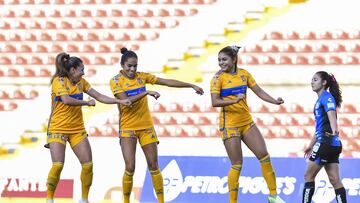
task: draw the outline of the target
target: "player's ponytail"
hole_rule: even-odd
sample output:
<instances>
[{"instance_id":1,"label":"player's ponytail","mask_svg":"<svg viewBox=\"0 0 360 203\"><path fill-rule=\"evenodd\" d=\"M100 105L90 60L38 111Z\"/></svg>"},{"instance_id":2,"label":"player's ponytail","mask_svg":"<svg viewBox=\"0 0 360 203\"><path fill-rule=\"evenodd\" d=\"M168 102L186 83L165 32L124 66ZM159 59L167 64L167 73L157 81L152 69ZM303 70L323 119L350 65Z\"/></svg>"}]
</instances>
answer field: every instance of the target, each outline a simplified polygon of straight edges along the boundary
<instances>
[{"instance_id":1,"label":"player's ponytail","mask_svg":"<svg viewBox=\"0 0 360 203\"><path fill-rule=\"evenodd\" d=\"M227 46L223 48L219 51L219 55L221 53L227 54L225 55L231 56L229 57L233 60L235 60L235 71L237 68L238 56L238 52L241 47L234 45L230 46Z\"/></svg>"},{"instance_id":2,"label":"player's ponytail","mask_svg":"<svg viewBox=\"0 0 360 203\"><path fill-rule=\"evenodd\" d=\"M55 61L56 70L54 75L53 75L51 79L51 84L53 80L53 79L58 76L59 77L68 77L70 73L70 70L73 66L73 68L77 68L79 66L83 63L81 59L77 57L74 56L70 57L70 55L64 52L57 54Z\"/></svg>"},{"instance_id":3,"label":"player's ponytail","mask_svg":"<svg viewBox=\"0 0 360 203\"><path fill-rule=\"evenodd\" d=\"M121 48L121 52L122 54L120 62L121 65L124 65L128 58L134 58L138 59L137 54L134 52L130 50L129 51L126 47L122 47L124 48Z\"/></svg>"},{"instance_id":4,"label":"player's ponytail","mask_svg":"<svg viewBox=\"0 0 360 203\"><path fill-rule=\"evenodd\" d=\"M332 74L328 74L327 72L323 71L316 72L322 80L326 80L326 82L325 89L329 89L330 94L331 93L335 100L337 107L340 107L343 100L342 99L342 93L338 83L336 80L334 75Z\"/></svg>"}]
</instances>

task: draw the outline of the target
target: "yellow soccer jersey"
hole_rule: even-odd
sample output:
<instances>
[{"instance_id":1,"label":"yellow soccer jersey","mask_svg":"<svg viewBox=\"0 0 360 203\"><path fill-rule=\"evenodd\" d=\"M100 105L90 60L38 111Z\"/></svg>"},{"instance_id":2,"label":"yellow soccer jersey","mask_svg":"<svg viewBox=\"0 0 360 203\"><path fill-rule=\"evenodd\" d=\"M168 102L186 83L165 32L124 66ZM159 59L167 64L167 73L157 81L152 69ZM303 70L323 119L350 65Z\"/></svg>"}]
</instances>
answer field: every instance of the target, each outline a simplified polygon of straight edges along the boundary
<instances>
[{"instance_id":1,"label":"yellow soccer jersey","mask_svg":"<svg viewBox=\"0 0 360 203\"><path fill-rule=\"evenodd\" d=\"M53 106L52 114L50 118L49 128L48 132L59 133L76 133L81 132L85 130L84 125L81 106L75 106L65 105L62 101L60 95L68 95L73 98L80 100L83 100L83 92L87 92L90 88L90 84L84 79L81 79L77 84L73 85L67 77L55 77L52 82L52 91L51 95L52 99L52 108Z\"/></svg>"},{"instance_id":2,"label":"yellow soccer jersey","mask_svg":"<svg viewBox=\"0 0 360 203\"><path fill-rule=\"evenodd\" d=\"M223 100L231 100L236 98L239 93L245 94L245 98L239 101L238 103L227 106L221 108L220 115L220 128L237 127L243 126L248 124L252 122L252 118L250 114L248 106L246 102L246 96L247 88L255 86L256 82L249 72L243 69L238 69L236 73L233 74L220 71L217 73L215 75L211 81L211 93L218 93Z\"/></svg>"},{"instance_id":3,"label":"yellow soccer jersey","mask_svg":"<svg viewBox=\"0 0 360 203\"><path fill-rule=\"evenodd\" d=\"M119 115L120 119L119 124L120 130L138 130L145 129L149 128L153 126L152 118L148 106L148 101L146 96L145 96L133 104L131 108L126 107L121 105L119 109L120 113ZM130 79L123 75L122 71L110 80L110 85L113 95L124 92L128 97L137 95L141 93L146 91L146 83L154 84L157 79L154 75L146 73L141 72L137 72L134 79Z\"/></svg>"}]
</instances>

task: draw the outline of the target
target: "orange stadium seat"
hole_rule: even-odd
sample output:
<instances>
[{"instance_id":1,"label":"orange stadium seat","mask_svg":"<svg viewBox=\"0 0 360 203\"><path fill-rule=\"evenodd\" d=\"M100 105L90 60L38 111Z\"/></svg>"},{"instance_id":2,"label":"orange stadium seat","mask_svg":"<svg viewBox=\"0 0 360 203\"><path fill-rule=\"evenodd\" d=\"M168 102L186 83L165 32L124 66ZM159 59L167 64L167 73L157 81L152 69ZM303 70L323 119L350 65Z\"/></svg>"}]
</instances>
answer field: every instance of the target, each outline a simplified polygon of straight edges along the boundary
<instances>
[{"instance_id":1,"label":"orange stadium seat","mask_svg":"<svg viewBox=\"0 0 360 203\"><path fill-rule=\"evenodd\" d=\"M19 29L26 29L26 25L22 22L17 21L17 22L14 23L12 28Z\"/></svg>"},{"instance_id":2,"label":"orange stadium seat","mask_svg":"<svg viewBox=\"0 0 360 203\"><path fill-rule=\"evenodd\" d=\"M41 58L34 56L33 56L31 60L31 64L38 65L44 64L43 63L43 62Z\"/></svg>"},{"instance_id":3,"label":"orange stadium seat","mask_svg":"<svg viewBox=\"0 0 360 203\"><path fill-rule=\"evenodd\" d=\"M334 38L334 39L343 40L347 40L351 37L349 37L349 33L342 31L338 31L340 32L336 32L332 33Z\"/></svg>"},{"instance_id":4,"label":"orange stadium seat","mask_svg":"<svg viewBox=\"0 0 360 203\"><path fill-rule=\"evenodd\" d=\"M50 35L47 33L41 33L40 36L40 40L43 41L51 41L53 40L51 36L52 35ZM56 36L56 40L61 41L65 41L64 38L61 38L63 34L58 33ZM66 37L65 38L66 40Z\"/></svg>"},{"instance_id":5,"label":"orange stadium seat","mask_svg":"<svg viewBox=\"0 0 360 203\"><path fill-rule=\"evenodd\" d=\"M118 64L120 60L120 58L118 57L111 57L110 62L110 64Z\"/></svg>"},{"instance_id":6,"label":"orange stadium seat","mask_svg":"<svg viewBox=\"0 0 360 203\"><path fill-rule=\"evenodd\" d=\"M352 39L360 39L360 30L355 30L357 31L354 31L350 33L349 34L349 38Z\"/></svg>"},{"instance_id":7,"label":"orange stadium seat","mask_svg":"<svg viewBox=\"0 0 360 203\"><path fill-rule=\"evenodd\" d=\"M342 44L336 44L334 45L336 46L332 47L332 51L335 52L346 52L346 49L344 45Z\"/></svg>"},{"instance_id":8,"label":"orange stadium seat","mask_svg":"<svg viewBox=\"0 0 360 203\"><path fill-rule=\"evenodd\" d=\"M329 47L327 45L323 44L319 45L321 46L316 46L314 49L314 51L319 52L329 52Z\"/></svg>"},{"instance_id":9,"label":"orange stadium seat","mask_svg":"<svg viewBox=\"0 0 360 203\"><path fill-rule=\"evenodd\" d=\"M39 77L50 77L51 76L51 72L47 69L43 68L44 69L40 69L40 72Z\"/></svg>"},{"instance_id":10,"label":"orange stadium seat","mask_svg":"<svg viewBox=\"0 0 360 203\"><path fill-rule=\"evenodd\" d=\"M286 35L286 37L287 39L292 40L299 40L300 39L299 35L300 34L294 31L291 32Z\"/></svg>"},{"instance_id":11,"label":"orange stadium seat","mask_svg":"<svg viewBox=\"0 0 360 203\"><path fill-rule=\"evenodd\" d=\"M157 15L157 16L162 17L166 17L170 16L170 15L169 11L162 8L158 10Z\"/></svg>"},{"instance_id":12,"label":"orange stadium seat","mask_svg":"<svg viewBox=\"0 0 360 203\"><path fill-rule=\"evenodd\" d=\"M32 33L26 33L25 37L24 38L25 41L37 41L36 36Z\"/></svg>"},{"instance_id":13,"label":"orange stadium seat","mask_svg":"<svg viewBox=\"0 0 360 203\"><path fill-rule=\"evenodd\" d=\"M5 111L4 105L0 103L0 111Z\"/></svg>"},{"instance_id":14,"label":"orange stadium seat","mask_svg":"<svg viewBox=\"0 0 360 203\"><path fill-rule=\"evenodd\" d=\"M45 17L45 11L43 10L35 10L34 18L35 17Z\"/></svg>"},{"instance_id":15,"label":"orange stadium seat","mask_svg":"<svg viewBox=\"0 0 360 203\"><path fill-rule=\"evenodd\" d=\"M92 12L89 10L81 10L80 12L80 16L83 17L92 17Z\"/></svg>"},{"instance_id":16,"label":"orange stadium seat","mask_svg":"<svg viewBox=\"0 0 360 203\"><path fill-rule=\"evenodd\" d=\"M48 56L47 59L47 64L55 64L55 56Z\"/></svg>"},{"instance_id":17,"label":"orange stadium seat","mask_svg":"<svg viewBox=\"0 0 360 203\"><path fill-rule=\"evenodd\" d=\"M280 56L280 61L278 62L282 65L291 65L292 63L292 61L290 57L286 56Z\"/></svg>"},{"instance_id":18,"label":"orange stadium seat","mask_svg":"<svg viewBox=\"0 0 360 203\"><path fill-rule=\"evenodd\" d=\"M279 32L275 31L272 32L267 34L266 35L266 39L273 40L282 40L283 38L283 34Z\"/></svg>"},{"instance_id":19,"label":"orange stadium seat","mask_svg":"<svg viewBox=\"0 0 360 203\"><path fill-rule=\"evenodd\" d=\"M314 32L310 31L310 32L305 33L303 37L302 38L302 39L309 40L315 40L316 38L316 34Z\"/></svg>"},{"instance_id":20,"label":"orange stadium seat","mask_svg":"<svg viewBox=\"0 0 360 203\"><path fill-rule=\"evenodd\" d=\"M16 58L16 62L14 63L22 65L28 64L28 61L23 57L19 56L17 57Z\"/></svg>"},{"instance_id":21,"label":"orange stadium seat","mask_svg":"<svg viewBox=\"0 0 360 203\"><path fill-rule=\"evenodd\" d=\"M46 47L43 45L37 45L36 50L36 52L43 53L47 53L48 51L47 47Z\"/></svg>"},{"instance_id":22,"label":"orange stadium seat","mask_svg":"<svg viewBox=\"0 0 360 203\"><path fill-rule=\"evenodd\" d=\"M14 18L15 16L15 12L12 10L5 10L4 17L9 18Z\"/></svg>"},{"instance_id":23,"label":"orange stadium seat","mask_svg":"<svg viewBox=\"0 0 360 203\"><path fill-rule=\"evenodd\" d=\"M330 56L329 60L329 64L332 65L339 65L343 64L343 62L341 58L337 56Z\"/></svg>"},{"instance_id":24,"label":"orange stadium seat","mask_svg":"<svg viewBox=\"0 0 360 203\"><path fill-rule=\"evenodd\" d=\"M11 59L5 56L1 56L0 59L0 64L7 65L12 64L12 63Z\"/></svg>"},{"instance_id":25,"label":"orange stadium seat","mask_svg":"<svg viewBox=\"0 0 360 203\"><path fill-rule=\"evenodd\" d=\"M77 29L88 29L88 25L83 21L77 21L75 27Z\"/></svg>"},{"instance_id":26,"label":"orange stadium seat","mask_svg":"<svg viewBox=\"0 0 360 203\"><path fill-rule=\"evenodd\" d=\"M10 99L10 98L8 93L4 91L0 91L0 99L4 99L2 100L6 99Z\"/></svg>"},{"instance_id":27,"label":"orange stadium seat","mask_svg":"<svg viewBox=\"0 0 360 203\"><path fill-rule=\"evenodd\" d=\"M183 106L181 104L177 103L171 103L169 106L169 108L167 110L171 112L183 112L184 110L183 111Z\"/></svg>"},{"instance_id":28,"label":"orange stadium seat","mask_svg":"<svg viewBox=\"0 0 360 203\"><path fill-rule=\"evenodd\" d=\"M295 60L297 65L309 65L309 63L308 59L304 56L296 56L296 60Z\"/></svg>"},{"instance_id":29,"label":"orange stadium seat","mask_svg":"<svg viewBox=\"0 0 360 203\"><path fill-rule=\"evenodd\" d=\"M114 17L122 17L123 15L121 10L117 9L112 9L111 12L111 16ZM106 11L102 12L101 12L104 18L106 15Z\"/></svg>"},{"instance_id":30,"label":"orange stadium seat","mask_svg":"<svg viewBox=\"0 0 360 203\"><path fill-rule=\"evenodd\" d=\"M358 43L354 44L353 43L350 49L351 52L360 52L360 44Z\"/></svg>"},{"instance_id":31,"label":"orange stadium seat","mask_svg":"<svg viewBox=\"0 0 360 203\"><path fill-rule=\"evenodd\" d=\"M0 33L0 41L5 41L5 36L4 35Z\"/></svg>"},{"instance_id":32,"label":"orange stadium seat","mask_svg":"<svg viewBox=\"0 0 360 203\"><path fill-rule=\"evenodd\" d=\"M105 52L108 53L106 52L111 52L110 46L109 48L107 45L102 44L100 45L99 46L99 52Z\"/></svg>"},{"instance_id":33,"label":"orange stadium seat","mask_svg":"<svg viewBox=\"0 0 360 203\"><path fill-rule=\"evenodd\" d=\"M264 55L266 56L262 56L262 64L270 65L274 65L276 63L274 58L272 56Z\"/></svg>"},{"instance_id":34,"label":"orange stadium seat","mask_svg":"<svg viewBox=\"0 0 360 203\"><path fill-rule=\"evenodd\" d=\"M35 21L31 21L29 27L31 29L41 29L41 24L39 22Z\"/></svg>"},{"instance_id":35,"label":"orange stadium seat","mask_svg":"<svg viewBox=\"0 0 360 203\"><path fill-rule=\"evenodd\" d=\"M74 45L69 44L67 47L67 52L74 53L75 52L79 52L79 47Z\"/></svg>"},{"instance_id":36,"label":"orange stadium seat","mask_svg":"<svg viewBox=\"0 0 360 203\"><path fill-rule=\"evenodd\" d=\"M21 10L18 17L26 18L30 17L30 12L27 10Z\"/></svg>"},{"instance_id":37,"label":"orange stadium seat","mask_svg":"<svg viewBox=\"0 0 360 203\"><path fill-rule=\"evenodd\" d=\"M0 77L1 77L5 76L3 71L0 69Z\"/></svg>"},{"instance_id":38,"label":"orange stadium seat","mask_svg":"<svg viewBox=\"0 0 360 203\"><path fill-rule=\"evenodd\" d=\"M36 76L35 71L29 68L25 68L24 71L24 77L35 77Z\"/></svg>"},{"instance_id":39,"label":"orange stadium seat","mask_svg":"<svg viewBox=\"0 0 360 203\"><path fill-rule=\"evenodd\" d=\"M355 106L351 104L344 104L340 110L341 112L348 113L357 113L357 110Z\"/></svg>"},{"instance_id":40,"label":"orange stadium seat","mask_svg":"<svg viewBox=\"0 0 360 203\"><path fill-rule=\"evenodd\" d=\"M45 28L48 29L57 29L57 27L55 23L50 21L49 21L45 23Z\"/></svg>"},{"instance_id":41,"label":"orange stadium seat","mask_svg":"<svg viewBox=\"0 0 360 203\"><path fill-rule=\"evenodd\" d=\"M212 123L210 119L208 117L204 116L200 116L198 122L199 125L211 125Z\"/></svg>"},{"instance_id":42,"label":"orange stadium seat","mask_svg":"<svg viewBox=\"0 0 360 203\"><path fill-rule=\"evenodd\" d=\"M8 111L12 111L16 109L17 109L18 106L17 103L13 102L10 102L9 105L8 105L6 110Z\"/></svg>"},{"instance_id":43,"label":"orange stadium seat","mask_svg":"<svg viewBox=\"0 0 360 203\"><path fill-rule=\"evenodd\" d=\"M326 64L325 58L322 56L318 55L313 57L312 65L322 65Z\"/></svg>"},{"instance_id":44,"label":"orange stadium seat","mask_svg":"<svg viewBox=\"0 0 360 203\"><path fill-rule=\"evenodd\" d=\"M0 29L6 30L7 29L11 29L11 27L9 23L4 21L1 21L0 24Z\"/></svg>"},{"instance_id":45,"label":"orange stadium seat","mask_svg":"<svg viewBox=\"0 0 360 203\"><path fill-rule=\"evenodd\" d=\"M19 77L20 75L19 71L14 68L10 68L9 67L7 76L12 77Z\"/></svg>"},{"instance_id":46,"label":"orange stadium seat","mask_svg":"<svg viewBox=\"0 0 360 203\"><path fill-rule=\"evenodd\" d=\"M61 24L61 28L64 29L72 29L73 28L71 23L64 21L62 21Z\"/></svg>"},{"instance_id":47,"label":"orange stadium seat","mask_svg":"<svg viewBox=\"0 0 360 203\"><path fill-rule=\"evenodd\" d=\"M11 98L18 99L26 99L26 97L24 93L20 90L15 90L13 93L13 97Z\"/></svg>"},{"instance_id":48,"label":"orange stadium seat","mask_svg":"<svg viewBox=\"0 0 360 203\"><path fill-rule=\"evenodd\" d=\"M76 17L76 13L75 10L66 10L65 13L65 17Z\"/></svg>"},{"instance_id":49,"label":"orange stadium seat","mask_svg":"<svg viewBox=\"0 0 360 203\"><path fill-rule=\"evenodd\" d=\"M20 41L23 39L21 39L20 35L13 33L11 33L10 36L10 41Z\"/></svg>"},{"instance_id":50,"label":"orange stadium seat","mask_svg":"<svg viewBox=\"0 0 360 203\"><path fill-rule=\"evenodd\" d=\"M5 45L2 52L6 52L11 53L16 52L16 47L10 44L6 44L8 45Z\"/></svg>"},{"instance_id":51,"label":"orange stadium seat","mask_svg":"<svg viewBox=\"0 0 360 203\"><path fill-rule=\"evenodd\" d=\"M153 111L156 112L166 112L166 109L164 105L159 103L154 103L153 107Z\"/></svg>"},{"instance_id":52,"label":"orange stadium seat","mask_svg":"<svg viewBox=\"0 0 360 203\"><path fill-rule=\"evenodd\" d=\"M317 39L326 40L332 40L333 38L333 36L331 32L325 31L327 32L321 32L317 33Z\"/></svg>"}]
</instances>

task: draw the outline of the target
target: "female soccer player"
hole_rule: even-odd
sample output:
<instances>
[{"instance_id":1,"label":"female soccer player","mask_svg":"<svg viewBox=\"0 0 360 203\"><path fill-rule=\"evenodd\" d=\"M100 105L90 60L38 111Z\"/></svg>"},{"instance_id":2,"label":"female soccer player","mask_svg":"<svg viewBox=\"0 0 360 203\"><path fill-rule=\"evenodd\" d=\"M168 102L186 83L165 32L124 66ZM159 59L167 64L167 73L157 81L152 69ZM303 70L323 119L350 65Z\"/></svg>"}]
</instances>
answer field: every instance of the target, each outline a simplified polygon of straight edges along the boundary
<instances>
[{"instance_id":1,"label":"female soccer player","mask_svg":"<svg viewBox=\"0 0 360 203\"><path fill-rule=\"evenodd\" d=\"M175 80L159 78L151 74L142 72L137 72L138 58L136 53L123 47L121 50L122 55L121 60L122 71L110 80L111 89L116 98L123 99L129 99L133 104L131 108L124 108L123 106L119 106L119 115L120 119L119 123L120 143L125 163L125 171L123 177L123 190L124 202L128 203L132 188L133 182L133 176L135 168L135 160L136 144L138 139L145 155L152 178L153 184L159 203L164 203L163 186L163 179L158 164L157 145L158 139L154 129L152 120L148 106L147 95L153 96L156 100L160 97L159 93L154 91L146 90L146 83L182 88L193 88L197 94L203 95L203 89L193 84L183 82Z\"/></svg>"},{"instance_id":2,"label":"female soccer player","mask_svg":"<svg viewBox=\"0 0 360 203\"><path fill-rule=\"evenodd\" d=\"M131 102L127 99L121 100L108 97L94 90L87 81L81 77L84 75L84 65L80 58L74 56L70 57L67 53L59 53L56 58L56 71L51 80L52 90L51 96L52 100L51 114L49 121L46 145L50 150L52 161L52 166L48 175L47 184L47 203L53 203L55 189L59 181L61 172L65 161L65 152L66 142L69 142L72 149L82 165L81 177L82 187L82 197L79 203L88 203L88 196L90 187L92 183L93 173L92 168L93 168L91 148L87 136L87 132L85 131L82 113L81 106L95 106L95 102L92 98L88 101L83 100L83 93L86 93L100 102L108 104L118 104L130 106Z\"/></svg>"},{"instance_id":3,"label":"female soccer player","mask_svg":"<svg viewBox=\"0 0 360 203\"><path fill-rule=\"evenodd\" d=\"M341 181L339 173L339 156L342 150L342 146L339 135L337 120L336 108L341 106L342 100L341 91L337 82L334 76L323 71L318 71L313 77L311 83L312 90L317 93L318 99L315 104L314 113L316 124L315 134L309 146L305 150L305 156L309 158L307 169L305 173L305 185L303 191L303 203L310 203L315 189L315 183L314 181L316 176L323 166L324 166L330 181L335 190L336 200L339 203L346 203L346 192Z\"/></svg>"},{"instance_id":4,"label":"female soccer player","mask_svg":"<svg viewBox=\"0 0 360 203\"><path fill-rule=\"evenodd\" d=\"M268 200L271 203L281 203L285 202L277 195L276 179L264 139L256 125L252 120L246 100L246 92L248 87L259 97L264 101L278 105L284 103L282 98L275 99L265 92L255 81L248 71L237 67L237 54L240 47L234 46L227 46L220 50L218 54L218 62L221 69L216 73L211 82L211 98L213 107L221 107L220 118L220 132L228 155L232 165L228 174L228 185L229 189L230 203L237 203L239 183L239 177L242 166L243 158L242 160L241 139L260 161L263 176L268 186L270 193Z\"/></svg>"}]
</instances>

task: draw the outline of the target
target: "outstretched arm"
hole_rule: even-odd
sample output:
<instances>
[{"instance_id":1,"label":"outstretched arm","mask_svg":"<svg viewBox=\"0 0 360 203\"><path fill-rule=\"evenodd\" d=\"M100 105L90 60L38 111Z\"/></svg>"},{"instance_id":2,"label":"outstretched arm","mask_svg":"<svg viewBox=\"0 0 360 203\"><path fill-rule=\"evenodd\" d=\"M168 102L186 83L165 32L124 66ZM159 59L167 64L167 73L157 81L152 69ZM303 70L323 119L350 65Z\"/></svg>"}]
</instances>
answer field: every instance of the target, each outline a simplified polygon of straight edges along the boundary
<instances>
[{"instance_id":1,"label":"outstretched arm","mask_svg":"<svg viewBox=\"0 0 360 203\"><path fill-rule=\"evenodd\" d=\"M252 87L251 88L251 89L258 97L267 102L279 105L284 103L284 100L280 97L276 99L275 99L265 92L260 86L256 85Z\"/></svg>"},{"instance_id":2,"label":"outstretched arm","mask_svg":"<svg viewBox=\"0 0 360 203\"><path fill-rule=\"evenodd\" d=\"M246 96L243 94L238 94L237 98L232 100L225 100L221 99L220 94L216 93L211 93L212 106L215 107L222 107L231 105L237 103L242 99Z\"/></svg>"},{"instance_id":3,"label":"outstretched arm","mask_svg":"<svg viewBox=\"0 0 360 203\"><path fill-rule=\"evenodd\" d=\"M155 83L155 84L162 85L170 87L188 88L193 88L196 92L198 94L202 95L204 93L203 89L193 84L180 81L172 79L168 79L158 78L157 79Z\"/></svg>"},{"instance_id":4,"label":"outstretched arm","mask_svg":"<svg viewBox=\"0 0 360 203\"><path fill-rule=\"evenodd\" d=\"M67 95L61 95L60 98L61 96L61 100L65 105L74 106L95 106L95 101L92 99L88 101L82 100L80 100L73 98L66 94Z\"/></svg>"},{"instance_id":5,"label":"outstretched arm","mask_svg":"<svg viewBox=\"0 0 360 203\"><path fill-rule=\"evenodd\" d=\"M109 97L100 93L94 89L92 88L90 88L86 93L97 100L98 101L107 104L120 104L124 105L129 106L131 105L131 101L128 99L117 99Z\"/></svg>"},{"instance_id":6,"label":"outstretched arm","mask_svg":"<svg viewBox=\"0 0 360 203\"><path fill-rule=\"evenodd\" d=\"M132 96L129 97L123 92L116 94L115 95L116 98L123 100L128 99L131 103L135 103L136 102L147 95L151 95L152 96L156 99L160 97L160 94L158 92L152 91L147 91L143 92L139 94Z\"/></svg>"}]
</instances>

